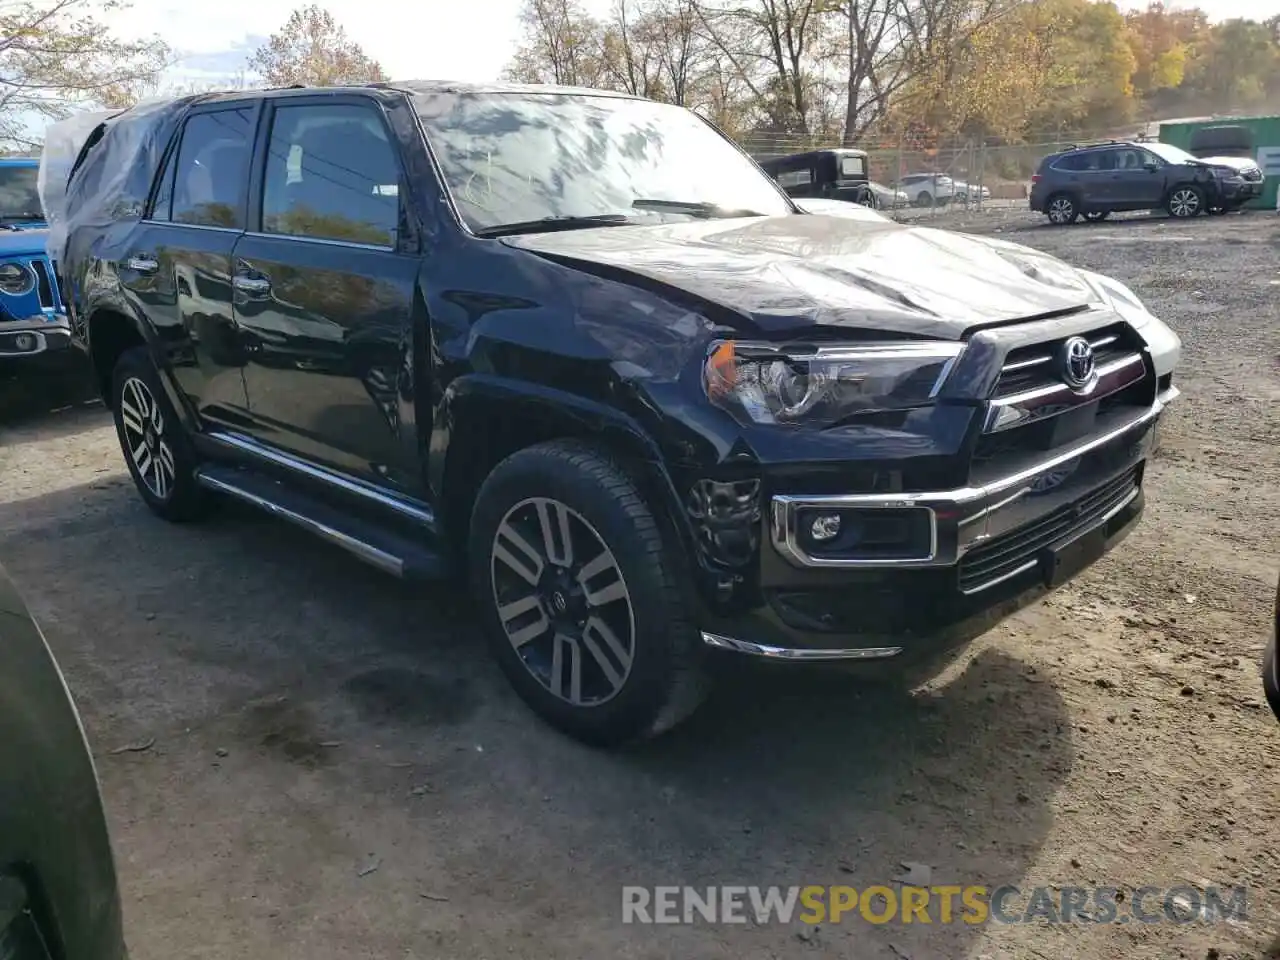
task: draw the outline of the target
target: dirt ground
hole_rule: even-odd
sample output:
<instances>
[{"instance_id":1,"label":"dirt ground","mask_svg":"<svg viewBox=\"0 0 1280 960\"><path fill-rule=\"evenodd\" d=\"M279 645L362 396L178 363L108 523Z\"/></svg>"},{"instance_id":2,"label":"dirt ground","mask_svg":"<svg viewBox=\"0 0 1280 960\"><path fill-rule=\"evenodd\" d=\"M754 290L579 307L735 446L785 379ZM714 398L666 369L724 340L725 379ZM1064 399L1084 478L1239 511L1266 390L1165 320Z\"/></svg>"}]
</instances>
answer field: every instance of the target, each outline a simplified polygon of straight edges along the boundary
<instances>
[{"instance_id":1,"label":"dirt ground","mask_svg":"<svg viewBox=\"0 0 1280 960\"><path fill-rule=\"evenodd\" d=\"M637 958L788 957L1088 959L1261 958L1280 925L1280 733L1261 696L1258 671L1280 560L1280 218L1264 212L1184 223L1145 217L1056 230L1010 212L935 220L1027 243L1127 281L1183 336L1182 398L1162 425L1163 446L1148 471L1148 511L1137 533L1085 577L982 639L968 661L925 690L893 697L844 682L744 679L723 687L687 727L642 749L605 755L574 744L532 719L482 651L467 606L444 594L404 586L276 522L232 508L204 527L172 527L150 517L130 485L106 413L93 407L20 417L0 425L0 556L42 622L77 696L97 758L114 835L133 960L184 958ZM1248 885L1248 923L1016 925L763 925L626 926L620 920L624 884L882 884L903 873L903 862L927 865L932 882L1075 886Z\"/></svg>"}]
</instances>

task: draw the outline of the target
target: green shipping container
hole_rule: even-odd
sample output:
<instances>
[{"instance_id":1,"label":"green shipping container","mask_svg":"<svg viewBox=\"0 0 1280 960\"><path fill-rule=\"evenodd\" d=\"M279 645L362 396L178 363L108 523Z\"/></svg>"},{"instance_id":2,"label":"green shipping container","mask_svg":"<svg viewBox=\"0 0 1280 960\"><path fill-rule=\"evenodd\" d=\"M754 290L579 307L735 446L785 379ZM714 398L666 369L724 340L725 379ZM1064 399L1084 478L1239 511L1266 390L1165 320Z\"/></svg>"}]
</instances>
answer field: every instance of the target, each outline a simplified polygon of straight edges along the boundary
<instances>
[{"instance_id":1,"label":"green shipping container","mask_svg":"<svg viewBox=\"0 0 1280 960\"><path fill-rule=\"evenodd\" d=\"M1192 139L1197 131L1207 127L1231 126L1245 128L1251 132L1253 139L1253 157L1262 169L1265 177L1264 192L1258 200L1249 204L1248 208L1277 210L1277 188L1280 184L1280 116L1262 117L1225 117L1160 124L1159 140L1189 151L1192 149Z\"/></svg>"}]
</instances>

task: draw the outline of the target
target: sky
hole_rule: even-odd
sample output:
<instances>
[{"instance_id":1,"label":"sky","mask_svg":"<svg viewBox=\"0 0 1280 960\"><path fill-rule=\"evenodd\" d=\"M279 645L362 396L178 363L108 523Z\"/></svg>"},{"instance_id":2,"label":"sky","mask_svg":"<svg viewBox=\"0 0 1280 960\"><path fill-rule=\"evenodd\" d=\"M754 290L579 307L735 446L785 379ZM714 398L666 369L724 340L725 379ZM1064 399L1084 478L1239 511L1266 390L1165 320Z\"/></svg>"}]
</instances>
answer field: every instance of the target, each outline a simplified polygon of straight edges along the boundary
<instances>
[{"instance_id":1,"label":"sky","mask_svg":"<svg viewBox=\"0 0 1280 960\"><path fill-rule=\"evenodd\" d=\"M327 8L368 55L379 61L392 80L424 78L472 81L495 80L520 42L519 0L468 0L454 3L437 0L321 0L321 5ZM121 34L132 37L161 34L181 58L172 73L171 80L225 80L242 70L249 54L280 26L303 0L216 0L208 3L177 0L132 0L132 5L104 18ZM1247 16L1260 19L1280 13L1280 0L1201 0L1199 4L1213 20ZM585 0L584 6L594 15L606 15L612 0ZM1121 6L1142 6L1141 2L1125 2ZM1176 7L1192 5L1176 1L1168 5Z\"/></svg>"}]
</instances>

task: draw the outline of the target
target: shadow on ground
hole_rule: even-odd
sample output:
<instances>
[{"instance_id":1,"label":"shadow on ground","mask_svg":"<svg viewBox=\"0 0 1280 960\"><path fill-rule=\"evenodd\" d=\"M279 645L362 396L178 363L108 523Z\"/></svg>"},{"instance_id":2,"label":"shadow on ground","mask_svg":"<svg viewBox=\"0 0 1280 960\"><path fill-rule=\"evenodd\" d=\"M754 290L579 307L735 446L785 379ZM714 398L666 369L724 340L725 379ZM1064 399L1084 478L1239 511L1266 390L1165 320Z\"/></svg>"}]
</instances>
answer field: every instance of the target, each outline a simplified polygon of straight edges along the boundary
<instances>
[{"instance_id":1,"label":"shadow on ground","mask_svg":"<svg viewBox=\"0 0 1280 960\"><path fill-rule=\"evenodd\" d=\"M616 753L593 752L548 730L518 702L486 655L465 601L454 592L402 585L275 521L234 507L200 526L172 526L150 517L124 479L0 505L0 557L42 621L78 698L97 753L120 856L134 958L164 957L175 936L201 939L212 957L227 951L312 959L345 955L355 942L366 955L390 956L421 948L457 955L685 957L789 954L800 947L819 956L965 955L978 929L842 923L798 943L795 928L693 925L638 928L620 923L623 885L884 884L913 862L934 883L1017 883L1037 856L1050 825L1050 800L1075 757L1064 705L1056 691L1022 663L988 650L944 688L916 695L864 687L843 678L764 674L735 677L685 726L652 744ZM142 753L111 754L112 746L151 738L157 745Z\"/></svg>"}]
</instances>

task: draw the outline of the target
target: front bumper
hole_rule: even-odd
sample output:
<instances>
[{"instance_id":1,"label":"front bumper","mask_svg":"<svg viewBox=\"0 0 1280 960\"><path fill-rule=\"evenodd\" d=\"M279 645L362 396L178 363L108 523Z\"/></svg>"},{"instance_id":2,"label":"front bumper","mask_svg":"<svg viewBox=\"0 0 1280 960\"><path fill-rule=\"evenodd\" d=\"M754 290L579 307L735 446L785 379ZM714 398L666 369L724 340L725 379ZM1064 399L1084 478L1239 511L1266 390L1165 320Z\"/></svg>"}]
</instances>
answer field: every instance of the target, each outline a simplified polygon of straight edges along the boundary
<instances>
[{"instance_id":1,"label":"front bumper","mask_svg":"<svg viewBox=\"0 0 1280 960\"><path fill-rule=\"evenodd\" d=\"M1142 415L1112 425L1052 457L1006 475L959 489L916 493L797 496L775 495L769 505L759 604L752 610L729 615L703 614L702 633L706 646L782 661L858 661L925 658L971 639L1084 569L1126 536L1144 509L1143 475L1161 412L1178 394L1170 385ZM918 511L929 532L918 555L876 560L831 559L807 549L801 527L816 515L841 511Z\"/></svg>"},{"instance_id":2,"label":"front bumper","mask_svg":"<svg viewBox=\"0 0 1280 960\"><path fill-rule=\"evenodd\" d=\"M1219 182L1219 192L1222 200L1231 203L1244 203L1257 198L1261 196L1263 191L1263 181L1228 180Z\"/></svg>"},{"instance_id":3,"label":"front bumper","mask_svg":"<svg viewBox=\"0 0 1280 960\"><path fill-rule=\"evenodd\" d=\"M61 365L79 358L82 352L78 342L73 335L69 319L63 314L57 314L52 319L44 316L18 320L0 322L0 370L12 372Z\"/></svg>"}]
</instances>

